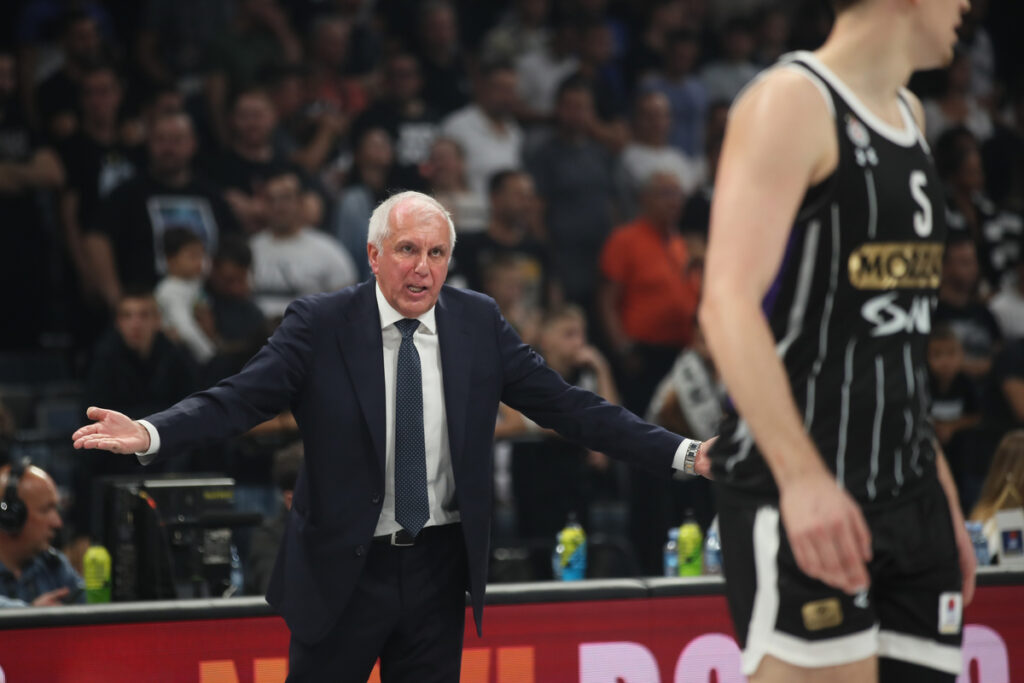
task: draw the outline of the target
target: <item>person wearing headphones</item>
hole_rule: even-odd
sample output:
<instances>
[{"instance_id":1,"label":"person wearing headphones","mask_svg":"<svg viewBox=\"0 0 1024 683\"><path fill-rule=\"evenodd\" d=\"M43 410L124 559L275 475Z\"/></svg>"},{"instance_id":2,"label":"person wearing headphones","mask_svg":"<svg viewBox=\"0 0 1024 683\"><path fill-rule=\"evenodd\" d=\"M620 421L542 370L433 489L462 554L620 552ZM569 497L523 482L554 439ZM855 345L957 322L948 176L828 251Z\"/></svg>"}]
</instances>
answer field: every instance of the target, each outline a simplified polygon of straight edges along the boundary
<instances>
[{"instance_id":1,"label":"person wearing headphones","mask_svg":"<svg viewBox=\"0 0 1024 683\"><path fill-rule=\"evenodd\" d=\"M84 581L74 570L65 555L51 546L62 523L58 508L58 493L53 479L41 468L29 465L15 464L0 470L0 558L0 607L52 606L85 602Z\"/></svg>"}]
</instances>

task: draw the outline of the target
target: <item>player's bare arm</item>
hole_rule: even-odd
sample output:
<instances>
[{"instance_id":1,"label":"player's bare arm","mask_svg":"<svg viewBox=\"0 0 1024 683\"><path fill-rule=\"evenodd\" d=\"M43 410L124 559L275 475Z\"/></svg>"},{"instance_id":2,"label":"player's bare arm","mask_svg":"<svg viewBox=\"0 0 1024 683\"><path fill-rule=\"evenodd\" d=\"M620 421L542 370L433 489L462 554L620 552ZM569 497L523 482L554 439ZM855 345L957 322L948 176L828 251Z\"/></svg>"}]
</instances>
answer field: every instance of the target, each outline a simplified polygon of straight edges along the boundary
<instances>
[{"instance_id":1,"label":"player's bare arm","mask_svg":"<svg viewBox=\"0 0 1024 683\"><path fill-rule=\"evenodd\" d=\"M830 176L838 161L838 145L827 103L814 85L801 75L779 68L753 86L734 106L724 142L713 205L701 323L732 400L748 424L774 476L780 492L780 512L798 564L805 573L852 594L868 585L866 562L871 557L870 536L861 512L851 497L839 487L808 436L799 417L783 365L776 354L773 337L760 305L780 266L793 221L807 188Z\"/></svg>"}]
</instances>

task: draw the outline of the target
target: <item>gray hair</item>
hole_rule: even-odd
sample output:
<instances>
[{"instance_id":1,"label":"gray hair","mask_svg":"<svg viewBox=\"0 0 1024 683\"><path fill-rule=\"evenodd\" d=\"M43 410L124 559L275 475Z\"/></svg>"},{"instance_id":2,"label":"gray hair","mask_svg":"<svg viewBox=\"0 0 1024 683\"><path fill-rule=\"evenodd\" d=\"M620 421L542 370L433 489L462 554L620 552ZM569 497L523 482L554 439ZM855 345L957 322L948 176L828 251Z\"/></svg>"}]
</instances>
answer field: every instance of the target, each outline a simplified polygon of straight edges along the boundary
<instances>
[{"instance_id":1,"label":"gray hair","mask_svg":"<svg viewBox=\"0 0 1024 683\"><path fill-rule=\"evenodd\" d=\"M424 220L441 216L448 225L450 233L449 259L454 248L456 240L456 232L450 214L441 203L429 195L415 191L404 191L393 195L379 204L370 216L367 238L367 244L374 244L379 251L383 246L383 242L389 234L391 225L391 217L395 209L401 204L409 204L406 210L411 211L417 219Z\"/></svg>"}]
</instances>

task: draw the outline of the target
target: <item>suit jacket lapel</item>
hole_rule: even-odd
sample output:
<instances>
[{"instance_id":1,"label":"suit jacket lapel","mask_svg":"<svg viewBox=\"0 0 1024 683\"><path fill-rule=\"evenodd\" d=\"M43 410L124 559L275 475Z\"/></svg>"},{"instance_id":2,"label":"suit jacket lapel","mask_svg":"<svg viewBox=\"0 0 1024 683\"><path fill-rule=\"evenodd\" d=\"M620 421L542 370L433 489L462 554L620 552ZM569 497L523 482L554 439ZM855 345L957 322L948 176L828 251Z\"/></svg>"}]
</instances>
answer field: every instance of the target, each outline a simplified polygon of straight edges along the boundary
<instances>
[{"instance_id":1,"label":"suit jacket lapel","mask_svg":"<svg viewBox=\"0 0 1024 683\"><path fill-rule=\"evenodd\" d=\"M435 315L439 338L446 417L453 470L457 468L463 453L465 432L465 419L469 392L470 370L472 363L473 347L468 322L461 315L460 305L450 297L446 297L443 288L435 310Z\"/></svg>"},{"instance_id":2,"label":"suit jacket lapel","mask_svg":"<svg viewBox=\"0 0 1024 683\"><path fill-rule=\"evenodd\" d=\"M386 465L386 410L384 390L384 376L381 327L375 296L375 280L371 279L359 287L350 305L345 311L343 324L338 327L337 338L343 359L349 371L354 391L368 426L376 457L381 482L384 478Z\"/></svg>"}]
</instances>

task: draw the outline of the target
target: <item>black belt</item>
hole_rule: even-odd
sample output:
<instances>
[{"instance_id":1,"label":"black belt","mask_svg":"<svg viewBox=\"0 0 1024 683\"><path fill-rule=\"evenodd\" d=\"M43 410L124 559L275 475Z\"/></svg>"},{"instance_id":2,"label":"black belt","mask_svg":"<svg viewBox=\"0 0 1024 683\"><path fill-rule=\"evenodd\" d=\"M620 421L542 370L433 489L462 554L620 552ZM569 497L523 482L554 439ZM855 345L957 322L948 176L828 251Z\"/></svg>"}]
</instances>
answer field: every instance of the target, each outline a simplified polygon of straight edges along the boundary
<instances>
[{"instance_id":1,"label":"black belt","mask_svg":"<svg viewBox=\"0 0 1024 683\"><path fill-rule=\"evenodd\" d=\"M450 531L458 525L455 524L446 524L424 527L415 537L404 528L392 533L373 537L373 542L385 544L396 547L407 547L415 545L418 541L423 540L425 536L430 536L443 530Z\"/></svg>"}]
</instances>

